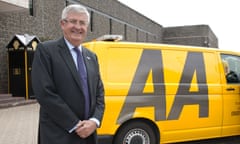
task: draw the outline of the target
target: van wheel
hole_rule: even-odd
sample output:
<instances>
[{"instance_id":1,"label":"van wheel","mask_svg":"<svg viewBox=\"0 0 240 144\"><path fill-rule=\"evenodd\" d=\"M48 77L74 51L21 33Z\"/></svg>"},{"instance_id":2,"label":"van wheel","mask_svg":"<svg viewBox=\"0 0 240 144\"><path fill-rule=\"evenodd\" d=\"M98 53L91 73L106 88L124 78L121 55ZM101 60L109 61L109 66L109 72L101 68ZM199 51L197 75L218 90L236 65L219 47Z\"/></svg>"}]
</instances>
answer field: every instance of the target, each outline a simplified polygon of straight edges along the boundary
<instances>
[{"instance_id":1,"label":"van wheel","mask_svg":"<svg viewBox=\"0 0 240 144\"><path fill-rule=\"evenodd\" d=\"M154 132L153 128L148 124L143 122L137 121L133 121L131 122L126 124L121 128L119 130L116 135L114 139L114 144L157 144L156 135Z\"/></svg>"}]
</instances>

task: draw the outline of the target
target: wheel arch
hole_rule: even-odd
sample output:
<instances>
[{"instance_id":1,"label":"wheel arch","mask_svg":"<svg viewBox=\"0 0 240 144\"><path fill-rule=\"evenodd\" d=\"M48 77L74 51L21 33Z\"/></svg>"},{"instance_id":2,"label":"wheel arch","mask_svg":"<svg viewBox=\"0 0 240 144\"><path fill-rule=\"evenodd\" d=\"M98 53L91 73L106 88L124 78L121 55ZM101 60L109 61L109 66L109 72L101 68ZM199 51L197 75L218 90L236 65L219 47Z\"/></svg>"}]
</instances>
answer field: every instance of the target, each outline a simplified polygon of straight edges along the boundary
<instances>
[{"instance_id":1,"label":"wheel arch","mask_svg":"<svg viewBox=\"0 0 240 144\"><path fill-rule=\"evenodd\" d=\"M113 140L114 141L116 136L118 133L120 131L130 123L138 121L139 122L143 122L151 126L152 127L156 137L159 142L158 143L160 142L160 130L154 121L150 120L151 119L141 118L133 118L135 119L131 119L124 122L120 125L114 135Z\"/></svg>"}]
</instances>

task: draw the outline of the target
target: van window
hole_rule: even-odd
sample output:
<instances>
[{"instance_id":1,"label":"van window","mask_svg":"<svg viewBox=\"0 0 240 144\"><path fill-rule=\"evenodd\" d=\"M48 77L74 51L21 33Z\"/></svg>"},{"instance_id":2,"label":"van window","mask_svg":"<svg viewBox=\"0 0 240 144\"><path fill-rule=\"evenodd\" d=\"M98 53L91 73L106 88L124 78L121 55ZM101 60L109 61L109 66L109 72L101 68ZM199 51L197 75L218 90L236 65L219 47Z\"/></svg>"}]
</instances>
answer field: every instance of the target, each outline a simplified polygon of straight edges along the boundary
<instances>
[{"instance_id":1,"label":"van window","mask_svg":"<svg viewBox=\"0 0 240 144\"><path fill-rule=\"evenodd\" d=\"M227 83L240 83L240 57L238 56L225 54L221 54L221 57L224 68Z\"/></svg>"}]
</instances>

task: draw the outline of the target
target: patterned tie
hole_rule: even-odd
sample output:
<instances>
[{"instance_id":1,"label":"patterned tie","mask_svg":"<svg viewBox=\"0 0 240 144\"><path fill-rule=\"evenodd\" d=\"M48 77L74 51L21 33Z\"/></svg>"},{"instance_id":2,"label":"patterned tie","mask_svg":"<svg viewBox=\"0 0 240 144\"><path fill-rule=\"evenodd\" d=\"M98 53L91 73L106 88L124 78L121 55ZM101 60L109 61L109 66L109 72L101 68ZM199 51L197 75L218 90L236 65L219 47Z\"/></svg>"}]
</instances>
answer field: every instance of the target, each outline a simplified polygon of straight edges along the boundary
<instances>
[{"instance_id":1,"label":"patterned tie","mask_svg":"<svg viewBox=\"0 0 240 144\"><path fill-rule=\"evenodd\" d=\"M83 90L85 99L85 119L88 119L88 116L90 107L88 86L87 77L86 67L85 66L82 54L78 48L74 48L75 53L76 51L77 57L78 72L80 76L80 78L82 85Z\"/></svg>"}]
</instances>

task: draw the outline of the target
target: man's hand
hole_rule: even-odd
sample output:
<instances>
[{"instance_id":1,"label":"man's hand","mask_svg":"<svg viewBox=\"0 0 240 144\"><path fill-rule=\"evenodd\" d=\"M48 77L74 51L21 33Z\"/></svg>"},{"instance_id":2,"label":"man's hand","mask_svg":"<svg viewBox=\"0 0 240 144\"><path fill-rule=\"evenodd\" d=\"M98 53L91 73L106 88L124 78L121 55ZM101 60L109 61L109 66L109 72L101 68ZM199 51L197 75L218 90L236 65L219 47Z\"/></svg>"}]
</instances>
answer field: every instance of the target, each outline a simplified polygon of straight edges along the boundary
<instances>
[{"instance_id":1,"label":"man's hand","mask_svg":"<svg viewBox=\"0 0 240 144\"><path fill-rule=\"evenodd\" d=\"M77 125L77 129L74 131L82 138L86 138L92 134L97 128L97 126L95 122L91 120L85 120L83 121L79 121L79 123Z\"/></svg>"}]
</instances>

